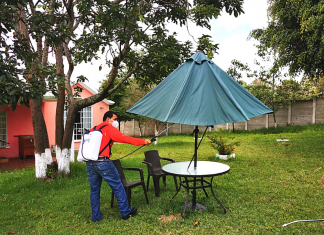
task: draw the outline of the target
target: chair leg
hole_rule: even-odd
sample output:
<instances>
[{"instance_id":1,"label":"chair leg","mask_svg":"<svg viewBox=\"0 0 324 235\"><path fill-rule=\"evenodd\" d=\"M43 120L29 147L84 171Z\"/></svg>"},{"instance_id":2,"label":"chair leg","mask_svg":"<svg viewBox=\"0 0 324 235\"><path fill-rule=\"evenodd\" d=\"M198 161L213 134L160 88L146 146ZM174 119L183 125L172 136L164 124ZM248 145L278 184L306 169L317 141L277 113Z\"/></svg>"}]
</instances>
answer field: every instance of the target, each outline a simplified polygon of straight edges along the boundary
<instances>
[{"instance_id":1,"label":"chair leg","mask_svg":"<svg viewBox=\"0 0 324 235\"><path fill-rule=\"evenodd\" d=\"M158 197L159 197L159 177L153 176L153 179L155 191L155 196Z\"/></svg>"},{"instance_id":2,"label":"chair leg","mask_svg":"<svg viewBox=\"0 0 324 235\"><path fill-rule=\"evenodd\" d=\"M149 185L150 175L148 175L147 182L147 193L149 190Z\"/></svg>"},{"instance_id":3,"label":"chair leg","mask_svg":"<svg viewBox=\"0 0 324 235\"><path fill-rule=\"evenodd\" d=\"M112 191L111 202L111 209L113 207L114 197L114 193Z\"/></svg>"},{"instance_id":4,"label":"chair leg","mask_svg":"<svg viewBox=\"0 0 324 235\"><path fill-rule=\"evenodd\" d=\"M131 206L131 190L132 189L129 188L125 189L126 192L129 205L130 208Z\"/></svg>"},{"instance_id":5,"label":"chair leg","mask_svg":"<svg viewBox=\"0 0 324 235\"><path fill-rule=\"evenodd\" d=\"M144 182L143 185L142 184L144 192L146 199L147 204L149 204L147 193L145 187Z\"/></svg>"}]
</instances>

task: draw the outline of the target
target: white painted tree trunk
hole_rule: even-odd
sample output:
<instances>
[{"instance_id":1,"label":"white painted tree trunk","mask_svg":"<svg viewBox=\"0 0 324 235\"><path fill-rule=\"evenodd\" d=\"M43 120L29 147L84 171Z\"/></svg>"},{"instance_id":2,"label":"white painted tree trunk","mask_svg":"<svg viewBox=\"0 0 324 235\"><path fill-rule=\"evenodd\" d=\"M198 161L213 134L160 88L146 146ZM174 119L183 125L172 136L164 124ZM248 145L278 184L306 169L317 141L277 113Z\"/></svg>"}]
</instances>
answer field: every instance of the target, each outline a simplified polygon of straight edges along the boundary
<instances>
[{"instance_id":1,"label":"white painted tree trunk","mask_svg":"<svg viewBox=\"0 0 324 235\"><path fill-rule=\"evenodd\" d=\"M35 154L35 172L36 178L46 178L46 173L47 165L52 163L53 162L51 152L52 151L48 148L49 149L45 149L45 153L40 153L42 154L36 153Z\"/></svg>"},{"instance_id":2,"label":"white painted tree trunk","mask_svg":"<svg viewBox=\"0 0 324 235\"><path fill-rule=\"evenodd\" d=\"M59 148L56 144L55 148L56 154L56 159L58 166L60 163L59 164L61 157L61 151L60 146Z\"/></svg>"},{"instance_id":3,"label":"white painted tree trunk","mask_svg":"<svg viewBox=\"0 0 324 235\"><path fill-rule=\"evenodd\" d=\"M70 172L70 165L71 149L67 149L67 148L62 150L62 151L58 148L57 147L58 152L56 153L60 152L60 156L58 162L58 172L66 174L69 174Z\"/></svg>"},{"instance_id":4,"label":"white painted tree trunk","mask_svg":"<svg viewBox=\"0 0 324 235\"><path fill-rule=\"evenodd\" d=\"M74 162L73 163L75 162L74 149L74 141L73 139L71 145L70 158L70 162Z\"/></svg>"}]
</instances>

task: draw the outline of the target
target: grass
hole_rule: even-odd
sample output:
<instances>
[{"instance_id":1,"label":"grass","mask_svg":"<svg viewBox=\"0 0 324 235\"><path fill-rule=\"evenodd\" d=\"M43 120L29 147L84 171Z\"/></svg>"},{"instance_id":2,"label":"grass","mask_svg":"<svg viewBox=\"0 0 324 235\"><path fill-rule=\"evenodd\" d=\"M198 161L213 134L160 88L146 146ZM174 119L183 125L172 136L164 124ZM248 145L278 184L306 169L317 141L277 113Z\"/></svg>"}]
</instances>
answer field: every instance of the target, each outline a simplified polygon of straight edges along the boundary
<instances>
[{"instance_id":1,"label":"grass","mask_svg":"<svg viewBox=\"0 0 324 235\"><path fill-rule=\"evenodd\" d=\"M170 200L175 192L173 177L168 177L166 189L161 183L161 191L159 199L155 197L152 181L148 193L150 204L146 204L142 189L138 188L132 190L132 206L138 207L138 215L126 221L121 220L116 201L114 207L110 209L111 190L106 183L102 183L101 200L101 209L104 215L103 219L96 223L92 222L89 196L90 190L84 163L71 163L71 177L59 177L50 183L35 180L34 168L5 172L0 172L0 234L11 232L18 234L323 234L324 222L298 223L283 228L282 225L295 220L320 219L324 217L323 212L324 197L321 179L324 173L323 162L323 146L324 124L316 125L280 127L276 129L265 129L254 131L236 131L232 133L224 131L224 135L233 136L242 143L235 151L237 158L225 161L215 159L215 151L207 144L208 140L204 140L198 152L198 160L217 161L230 165L231 169L229 173L215 178L213 187L217 196L227 210L226 215L207 189L209 197L205 197L203 191L197 191L197 202L206 205L207 209L202 212L187 210L183 220L180 216L186 193L182 190L171 203ZM122 165L130 167L141 167L144 171L145 181L147 176L146 165L141 163L144 156L143 152L152 149L158 149L161 156L173 158L177 161L191 160L194 149L194 138L190 134L159 137L158 144L145 147L128 157L122 160ZM135 146L115 144L113 148L113 158L121 157L134 150ZM137 178L136 172L125 175L131 180ZM280 138L289 139L289 142L276 142ZM200 222L194 227L196 221Z\"/></svg>"}]
</instances>

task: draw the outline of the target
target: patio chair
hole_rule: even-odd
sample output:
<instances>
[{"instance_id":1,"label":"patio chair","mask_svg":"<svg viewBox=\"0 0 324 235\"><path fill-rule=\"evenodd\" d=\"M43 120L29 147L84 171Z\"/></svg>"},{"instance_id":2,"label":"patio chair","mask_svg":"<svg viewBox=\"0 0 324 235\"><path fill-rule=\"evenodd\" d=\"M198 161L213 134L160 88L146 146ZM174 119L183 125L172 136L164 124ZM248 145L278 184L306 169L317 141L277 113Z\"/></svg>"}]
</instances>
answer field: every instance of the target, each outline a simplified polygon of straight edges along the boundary
<instances>
[{"instance_id":1,"label":"patio chair","mask_svg":"<svg viewBox=\"0 0 324 235\"><path fill-rule=\"evenodd\" d=\"M141 168L135 168L123 167L119 159L115 160L112 160L119 174L123 185L125 189L129 204L130 208L131 206L131 189L138 186L142 185L144 191L145 199L146 197L146 202L149 203L147 193L145 187L143 172ZM127 181L124 172L125 170L137 171L139 172L141 180L135 181ZM113 207L114 198L114 194L112 191L111 203L111 207Z\"/></svg>"},{"instance_id":2,"label":"patio chair","mask_svg":"<svg viewBox=\"0 0 324 235\"><path fill-rule=\"evenodd\" d=\"M166 158L159 156L159 154L157 150L150 150L144 152L145 156L145 158L142 162L142 163L147 164L148 173L147 184L147 190L148 192L150 176L151 177L152 175L154 185L155 193L155 197L159 197L160 186L159 185L159 181L162 176L164 183L165 187L166 185L166 176L170 174L168 174L163 172L162 169L161 164L161 160L166 160L171 162L175 162L175 160L170 158ZM173 175L176 188L176 190L178 189L177 180L175 175L174 177Z\"/></svg>"}]
</instances>

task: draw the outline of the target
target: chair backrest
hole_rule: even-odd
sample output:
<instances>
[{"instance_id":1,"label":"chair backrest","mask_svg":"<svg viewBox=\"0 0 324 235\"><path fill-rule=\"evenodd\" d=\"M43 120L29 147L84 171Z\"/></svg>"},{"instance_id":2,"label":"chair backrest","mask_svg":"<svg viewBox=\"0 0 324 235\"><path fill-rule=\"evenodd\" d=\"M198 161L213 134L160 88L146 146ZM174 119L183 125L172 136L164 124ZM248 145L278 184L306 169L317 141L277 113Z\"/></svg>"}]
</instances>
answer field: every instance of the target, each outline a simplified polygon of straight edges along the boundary
<instances>
[{"instance_id":1,"label":"chair backrest","mask_svg":"<svg viewBox=\"0 0 324 235\"><path fill-rule=\"evenodd\" d=\"M123 168L119 159L115 159L117 160L112 160L112 161L114 164L118 172L120 177L123 184L127 182L126 179L125 174L124 176Z\"/></svg>"},{"instance_id":2,"label":"chair backrest","mask_svg":"<svg viewBox=\"0 0 324 235\"><path fill-rule=\"evenodd\" d=\"M160 169L161 167L160 157L158 153L158 150L148 150L150 151L145 151L144 154L145 154L145 158L144 160L152 164L153 169ZM149 170L149 165L148 168Z\"/></svg>"}]
</instances>

